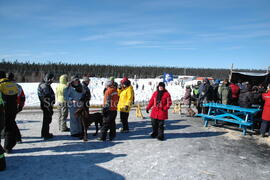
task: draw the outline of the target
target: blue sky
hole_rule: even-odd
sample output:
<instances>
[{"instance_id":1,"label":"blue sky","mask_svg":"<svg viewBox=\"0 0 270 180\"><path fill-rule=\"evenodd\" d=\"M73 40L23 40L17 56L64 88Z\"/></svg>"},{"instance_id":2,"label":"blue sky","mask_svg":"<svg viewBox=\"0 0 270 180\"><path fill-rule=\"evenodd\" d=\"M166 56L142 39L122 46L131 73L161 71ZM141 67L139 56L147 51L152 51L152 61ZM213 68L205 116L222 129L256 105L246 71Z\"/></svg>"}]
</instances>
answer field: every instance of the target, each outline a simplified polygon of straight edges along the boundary
<instances>
[{"instance_id":1,"label":"blue sky","mask_svg":"<svg viewBox=\"0 0 270 180\"><path fill-rule=\"evenodd\" d=\"M39 62L57 62L99 64L134 65L147 65L187 67L222 68L229 68L233 62L236 68L265 69L270 65L270 0L264 0L133 0L22 0L0 0L0 59Z\"/></svg>"}]
</instances>

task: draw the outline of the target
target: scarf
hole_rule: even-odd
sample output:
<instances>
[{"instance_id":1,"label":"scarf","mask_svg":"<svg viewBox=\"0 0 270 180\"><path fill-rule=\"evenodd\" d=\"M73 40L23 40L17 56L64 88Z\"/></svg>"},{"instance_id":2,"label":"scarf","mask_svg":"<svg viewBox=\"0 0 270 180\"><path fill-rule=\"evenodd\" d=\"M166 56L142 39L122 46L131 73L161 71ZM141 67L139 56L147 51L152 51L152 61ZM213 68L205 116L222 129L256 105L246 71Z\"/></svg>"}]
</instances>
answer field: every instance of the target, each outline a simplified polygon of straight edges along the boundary
<instances>
[{"instance_id":1,"label":"scarf","mask_svg":"<svg viewBox=\"0 0 270 180\"><path fill-rule=\"evenodd\" d=\"M165 91L166 90L160 91L158 89L157 100L156 105L160 104L162 97Z\"/></svg>"},{"instance_id":2,"label":"scarf","mask_svg":"<svg viewBox=\"0 0 270 180\"><path fill-rule=\"evenodd\" d=\"M81 84L80 84L76 86L72 85L73 88L75 88L75 91L79 92L77 93L82 93L83 92L83 88Z\"/></svg>"}]
</instances>

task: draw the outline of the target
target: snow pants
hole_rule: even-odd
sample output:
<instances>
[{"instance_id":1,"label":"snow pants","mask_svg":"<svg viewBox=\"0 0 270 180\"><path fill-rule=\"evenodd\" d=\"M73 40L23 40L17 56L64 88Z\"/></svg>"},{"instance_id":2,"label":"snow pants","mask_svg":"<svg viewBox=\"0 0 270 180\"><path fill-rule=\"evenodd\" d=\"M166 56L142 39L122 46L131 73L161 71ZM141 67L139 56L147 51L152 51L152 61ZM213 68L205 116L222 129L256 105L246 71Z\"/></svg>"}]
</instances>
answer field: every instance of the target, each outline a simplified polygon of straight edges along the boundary
<instances>
[{"instance_id":1,"label":"snow pants","mask_svg":"<svg viewBox=\"0 0 270 180\"><path fill-rule=\"evenodd\" d=\"M52 122L53 108L54 107L49 106L51 107L41 107L41 108L43 112L43 120L41 133L41 137L48 137L49 135L50 123Z\"/></svg>"},{"instance_id":2,"label":"snow pants","mask_svg":"<svg viewBox=\"0 0 270 180\"><path fill-rule=\"evenodd\" d=\"M123 130L126 131L124 130L129 130L128 120L129 114L129 112L120 112L120 119L123 126Z\"/></svg>"},{"instance_id":3,"label":"snow pants","mask_svg":"<svg viewBox=\"0 0 270 180\"><path fill-rule=\"evenodd\" d=\"M153 118L151 119L152 125L152 130L153 130L151 135L152 137L156 137L162 139L164 138L164 120L153 119Z\"/></svg>"},{"instance_id":4,"label":"snow pants","mask_svg":"<svg viewBox=\"0 0 270 180\"><path fill-rule=\"evenodd\" d=\"M66 125L68 114L68 110L67 103L65 102L63 103L59 103L59 130L61 131L65 131L67 128L67 123Z\"/></svg>"},{"instance_id":5,"label":"snow pants","mask_svg":"<svg viewBox=\"0 0 270 180\"><path fill-rule=\"evenodd\" d=\"M262 120L260 131L261 134L265 134L268 130L268 134L270 137L270 121L268 121Z\"/></svg>"},{"instance_id":6,"label":"snow pants","mask_svg":"<svg viewBox=\"0 0 270 180\"><path fill-rule=\"evenodd\" d=\"M115 120L117 115L117 111L108 111L105 117L103 117L103 125L101 129L101 138L102 140L106 140L107 135L107 131L110 130L109 134L109 138L111 139L115 138L116 134L116 125Z\"/></svg>"}]
</instances>

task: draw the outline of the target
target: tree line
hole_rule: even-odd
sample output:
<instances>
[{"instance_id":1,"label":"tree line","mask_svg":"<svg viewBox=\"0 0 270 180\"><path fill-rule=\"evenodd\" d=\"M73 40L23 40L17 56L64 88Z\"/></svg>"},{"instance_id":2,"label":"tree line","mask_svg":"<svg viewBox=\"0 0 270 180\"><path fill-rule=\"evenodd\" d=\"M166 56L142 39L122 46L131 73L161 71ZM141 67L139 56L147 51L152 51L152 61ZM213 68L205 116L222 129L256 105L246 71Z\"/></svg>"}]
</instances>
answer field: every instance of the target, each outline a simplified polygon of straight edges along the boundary
<instances>
[{"instance_id":1,"label":"tree line","mask_svg":"<svg viewBox=\"0 0 270 180\"><path fill-rule=\"evenodd\" d=\"M196 68L165 67L153 66L133 66L125 65L121 66L117 65L111 65L89 64L80 64L56 63L51 62L47 63L21 62L15 61L7 61L3 59L0 63L0 70L3 70L7 72L12 72L15 74L17 82L37 82L41 80L47 72L51 72L55 74L56 78L63 74L66 74L70 76L75 75L75 74L80 76L87 75L91 77L108 77L113 76L119 78L126 76L133 79L136 75L136 78L154 78L158 76L163 75L163 73L170 73L174 75L185 75L205 77L211 77L220 79L224 79L228 78L230 73L230 69ZM237 71L254 72L265 72L264 70L244 69L237 69Z\"/></svg>"}]
</instances>

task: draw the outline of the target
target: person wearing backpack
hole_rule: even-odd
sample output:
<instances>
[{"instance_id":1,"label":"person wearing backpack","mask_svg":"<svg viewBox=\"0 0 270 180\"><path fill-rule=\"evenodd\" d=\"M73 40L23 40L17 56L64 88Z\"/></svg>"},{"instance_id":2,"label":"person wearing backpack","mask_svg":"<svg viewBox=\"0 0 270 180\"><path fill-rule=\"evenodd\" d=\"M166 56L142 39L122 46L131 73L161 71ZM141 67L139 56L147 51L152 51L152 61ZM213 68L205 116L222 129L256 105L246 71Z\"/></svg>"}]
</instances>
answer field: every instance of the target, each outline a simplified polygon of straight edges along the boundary
<instances>
[{"instance_id":1,"label":"person wearing backpack","mask_svg":"<svg viewBox=\"0 0 270 180\"><path fill-rule=\"evenodd\" d=\"M4 149L6 153L10 153L16 144L17 142L16 127L17 127L15 119L16 118L17 110L17 96L19 91L17 85L9 80L10 79L6 78L6 74L4 71L0 71L0 90L4 104L4 109L5 113L4 120L5 125L4 136L5 136Z\"/></svg>"}]
</instances>

